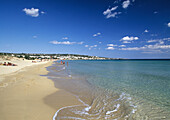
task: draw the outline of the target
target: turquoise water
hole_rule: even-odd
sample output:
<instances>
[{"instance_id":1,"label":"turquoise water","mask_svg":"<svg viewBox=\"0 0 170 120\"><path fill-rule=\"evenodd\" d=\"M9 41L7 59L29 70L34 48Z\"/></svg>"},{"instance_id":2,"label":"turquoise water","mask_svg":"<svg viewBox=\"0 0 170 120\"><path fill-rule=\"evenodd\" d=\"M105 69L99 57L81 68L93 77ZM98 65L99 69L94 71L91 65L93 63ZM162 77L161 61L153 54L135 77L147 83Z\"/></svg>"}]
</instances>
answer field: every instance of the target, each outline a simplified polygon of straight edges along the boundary
<instances>
[{"instance_id":1,"label":"turquoise water","mask_svg":"<svg viewBox=\"0 0 170 120\"><path fill-rule=\"evenodd\" d=\"M138 96L143 98L146 99L157 102L157 104L161 103L159 104L169 107L170 103L170 62L168 59L167 61L163 60L121 60L117 61L70 61L69 63L72 74L78 74L82 76L85 76L90 83L96 86L102 87L106 89L110 89L115 91L118 92L124 92Z\"/></svg>"},{"instance_id":2,"label":"turquoise water","mask_svg":"<svg viewBox=\"0 0 170 120\"><path fill-rule=\"evenodd\" d=\"M90 85L97 88L100 93L100 97L93 98L93 102L90 106L91 111L88 110L89 113L81 113L78 118L86 118L90 119L90 116L94 115L95 111L99 112L96 103L100 104L99 106L103 109L101 113L105 116L103 117L100 116L91 118L92 119L123 119L152 119L156 120L163 119L170 119L170 70L170 60L107 60L101 61L103 60L87 60L85 61L82 60L78 61L69 61L69 66L65 68L69 75L74 76L85 79ZM109 101L106 103L101 103L101 101ZM75 114L74 119L77 114L74 111ZM118 100L120 102L114 102ZM100 92L103 90L105 92ZM112 98L109 97L112 96Z\"/></svg>"}]
</instances>

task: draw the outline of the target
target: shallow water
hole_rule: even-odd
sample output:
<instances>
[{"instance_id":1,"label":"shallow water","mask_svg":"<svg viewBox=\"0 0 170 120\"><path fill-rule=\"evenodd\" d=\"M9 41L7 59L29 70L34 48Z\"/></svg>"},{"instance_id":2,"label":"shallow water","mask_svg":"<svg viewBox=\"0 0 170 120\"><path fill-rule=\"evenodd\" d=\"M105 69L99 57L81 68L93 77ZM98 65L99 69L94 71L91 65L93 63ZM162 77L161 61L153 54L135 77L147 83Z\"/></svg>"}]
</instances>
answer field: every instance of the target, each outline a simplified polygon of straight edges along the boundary
<instances>
[{"instance_id":1,"label":"shallow water","mask_svg":"<svg viewBox=\"0 0 170 120\"><path fill-rule=\"evenodd\" d=\"M112 119L118 119L122 120L127 119L139 119L150 120L170 119L170 69L170 60L126 60L98 61L90 60L86 61L80 60L82 61L69 61L69 67L58 64L55 64L47 69L51 72L47 75L56 83L56 87L60 87L70 92L78 98L78 99L83 101L81 105L69 107L64 108L57 112L56 119L81 119L79 120L86 119Z\"/></svg>"}]
</instances>

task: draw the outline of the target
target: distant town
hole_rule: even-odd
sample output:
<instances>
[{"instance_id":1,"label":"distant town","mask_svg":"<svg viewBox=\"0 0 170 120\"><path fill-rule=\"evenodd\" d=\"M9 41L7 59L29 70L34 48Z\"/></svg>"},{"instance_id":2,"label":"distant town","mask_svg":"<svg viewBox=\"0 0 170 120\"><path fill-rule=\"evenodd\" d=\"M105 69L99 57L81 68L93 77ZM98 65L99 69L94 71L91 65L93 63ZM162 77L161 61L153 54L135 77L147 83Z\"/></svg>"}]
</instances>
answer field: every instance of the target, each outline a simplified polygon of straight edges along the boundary
<instances>
[{"instance_id":1,"label":"distant town","mask_svg":"<svg viewBox=\"0 0 170 120\"><path fill-rule=\"evenodd\" d=\"M0 55L1 57L6 56L8 56L20 58L24 58L29 60L42 59L51 59L66 60L109 60L122 59L120 58L110 58L104 57L92 56L86 55L70 54L39 54L23 53L0 53Z\"/></svg>"}]
</instances>

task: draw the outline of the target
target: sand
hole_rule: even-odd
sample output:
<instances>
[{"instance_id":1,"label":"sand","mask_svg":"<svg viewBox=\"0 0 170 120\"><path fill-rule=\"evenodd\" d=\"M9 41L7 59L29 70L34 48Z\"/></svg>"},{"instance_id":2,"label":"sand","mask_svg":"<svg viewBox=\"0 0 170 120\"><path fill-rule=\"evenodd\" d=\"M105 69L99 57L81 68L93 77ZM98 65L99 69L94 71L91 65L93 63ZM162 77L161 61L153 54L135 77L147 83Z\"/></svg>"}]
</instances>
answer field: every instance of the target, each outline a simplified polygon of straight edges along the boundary
<instances>
[{"instance_id":1,"label":"sand","mask_svg":"<svg viewBox=\"0 0 170 120\"><path fill-rule=\"evenodd\" d=\"M29 66L41 64L47 63L49 61L45 61L41 62L40 60L33 60L37 62L36 63L32 63L32 60L25 60L27 59L12 57L14 58L12 58L8 60L0 59L0 63L2 63L6 62L6 63L10 62L17 65L18 66L6 66L0 65L0 75L4 75L9 74L13 72L15 72L27 66Z\"/></svg>"},{"instance_id":2,"label":"sand","mask_svg":"<svg viewBox=\"0 0 170 120\"><path fill-rule=\"evenodd\" d=\"M46 62L48 63L24 67L18 71L14 72L9 72L11 73L1 75L4 79L0 83L0 120L48 120L52 120L53 116L57 110L63 107L73 105L81 104L77 99L77 98L64 90L60 89L54 87L54 85L53 81L44 76L40 76L40 75L44 75L48 73L48 72L45 67L46 67L52 64L52 62Z\"/></svg>"}]
</instances>

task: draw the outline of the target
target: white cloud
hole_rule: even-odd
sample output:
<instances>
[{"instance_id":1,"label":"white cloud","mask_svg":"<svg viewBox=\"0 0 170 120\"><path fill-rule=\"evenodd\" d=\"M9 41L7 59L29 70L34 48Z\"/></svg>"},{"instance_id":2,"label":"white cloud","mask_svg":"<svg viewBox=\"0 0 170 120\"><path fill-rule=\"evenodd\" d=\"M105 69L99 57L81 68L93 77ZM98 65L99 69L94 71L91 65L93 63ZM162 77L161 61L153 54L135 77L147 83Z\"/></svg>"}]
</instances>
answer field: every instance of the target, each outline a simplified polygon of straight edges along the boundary
<instances>
[{"instance_id":1,"label":"white cloud","mask_svg":"<svg viewBox=\"0 0 170 120\"><path fill-rule=\"evenodd\" d=\"M121 45L118 47L126 47L126 45Z\"/></svg>"},{"instance_id":2,"label":"white cloud","mask_svg":"<svg viewBox=\"0 0 170 120\"><path fill-rule=\"evenodd\" d=\"M112 44L107 44L107 46L113 47L118 45L116 45Z\"/></svg>"},{"instance_id":3,"label":"white cloud","mask_svg":"<svg viewBox=\"0 0 170 120\"><path fill-rule=\"evenodd\" d=\"M157 51L160 52L158 51L162 52L164 52L160 50L170 49L170 45L166 44L164 44L164 41L169 41L170 39L170 38L162 38L162 39L148 40L147 43L156 43L153 45L145 45L141 47L136 47L122 48L119 50L130 50L128 51L132 50L136 50L134 51L141 50L146 52L142 52L145 53L152 53Z\"/></svg>"},{"instance_id":4,"label":"white cloud","mask_svg":"<svg viewBox=\"0 0 170 120\"><path fill-rule=\"evenodd\" d=\"M168 38L156 39L158 40L162 40L167 41L165 40L170 41L170 37Z\"/></svg>"},{"instance_id":5,"label":"white cloud","mask_svg":"<svg viewBox=\"0 0 170 120\"><path fill-rule=\"evenodd\" d=\"M147 29L143 32L148 33L149 31Z\"/></svg>"},{"instance_id":6,"label":"white cloud","mask_svg":"<svg viewBox=\"0 0 170 120\"><path fill-rule=\"evenodd\" d=\"M143 47L133 47L129 48L121 48L121 50L141 50L146 48Z\"/></svg>"},{"instance_id":7,"label":"white cloud","mask_svg":"<svg viewBox=\"0 0 170 120\"><path fill-rule=\"evenodd\" d=\"M129 41L124 41L122 42L126 44L127 43L132 43Z\"/></svg>"},{"instance_id":8,"label":"white cloud","mask_svg":"<svg viewBox=\"0 0 170 120\"><path fill-rule=\"evenodd\" d=\"M136 51L141 50L149 52L148 51L150 52L151 50L152 52L156 50L156 51L166 49L170 49L170 45L163 45L159 44L155 44L153 45L146 45L141 47L137 47L123 48L119 49L122 50L127 50L132 51L130 50Z\"/></svg>"},{"instance_id":9,"label":"white cloud","mask_svg":"<svg viewBox=\"0 0 170 120\"><path fill-rule=\"evenodd\" d=\"M159 41L159 44L164 44L164 41Z\"/></svg>"},{"instance_id":10,"label":"white cloud","mask_svg":"<svg viewBox=\"0 0 170 120\"><path fill-rule=\"evenodd\" d=\"M29 9L25 8L22 10L28 15L34 17L38 17L39 15L39 9L35 9L33 8Z\"/></svg>"},{"instance_id":11,"label":"white cloud","mask_svg":"<svg viewBox=\"0 0 170 120\"><path fill-rule=\"evenodd\" d=\"M157 44L153 45L145 45L146 48L153 49L169 49L170 47L170 45L164 45Z\"/></svg>"},{"instance_id":12,"label":"white cloud","mask_svg":"<svg viewBox=\"0 0 170 120\"><path fill-rule=\"evenodd\" d=\"M41 11L41 14L45 14L45 12L43 11Z\"/></svg>"},{"instance_id":13,"label":"white cloud","mask_svg":"<svg viewBox=\"0 0 170 120\"><path fill-rule=\"evenodd\" d=\"M101 33L97 32L99 33L94 34L93 37L95 37L101 35Z\"/></svg>"},{"instance_id":14,"label":"white cloud","mask_svg":"<svg viewBox=\"0 0 170 120\"><path fill-rule=\"evenodd\" d=\"M89 47L89 50L93 49L91 48L96 49L97 47L97 45L89 46L90 45L85 45L85 47Z\"/></svg>"},{"instance_id":15,"label":"white cloud","mask_svg":"<svg viewBox=\"0 0 170 120\"><path fill-rule=\"evenodd\" d=\"M111 10L112 11L116 10L118 7L119 6L114 6L116 7L112 7Z\"/></svg>"},{"instance_id":16,"label":"white cloud","mask_svg":"<svg viewBox=\"0 0 170 120\"><path fill-rule=\"evenodd\" d=\"M61 39L66 40L68 39L68 37L64 37Z\"/></svg>"},{"instance_id":17,"label":"white cloud","mask_svg":"<svg viewBox=\"0 0 170 120\"><path fill-rule=\"evenodd\" d=\"M128 8L129 4L130 6L130 0L127 0L122 3L122 7L125 9Z\"/></svg>"},{"instance_id":18,"label":"white cloud","mask_svg":"<svg viewBox=\"0 0 170 120\"><path fill-rule=\"evenodd\" d=\"M76 43L82 45L84 42L78 42Z\"/></svg>"},{"instance_id":19,"label":"white cloud","mask_svg":"<svg viewBox=\"0 0 170 120\"><path fill-rule=\"evenodd\" d=\"M132 37L127 36L123 37L120 41L123 41L123 43L131 43L131 41L140 39L137 37Z\"/></svg>"},{"instance_id":20,"label":"white cloud","mask_svg":"<svg viewBox=\"0 0 170 120\"><path fill-rule=\"evenodd\" d=\"M141 53L153 54L164 53L163 51L159 50L151 50L149 51L144 51Z\"/></svg>"},{"instance_id":21,"label":"white cloud","mask_svg":"<svg viewBox=\"0 0 170 120\"><path fill-rule=\"evenodd\" d=\"M129 41L138 40L140 38L136 37L132 37L126 36L124 37L120 40Z\"/></svg>"},{"instance_id":22,"label":"white cloud","mask_svg":"<svg viewBox=\"0 0 170 120\"><path fill-rule=\"evenodd\" d=\"M166 25L168 25L169 28L170 26L170 22Z\"/></svg>"},{"instance_id":23,"label":"white cloud","mask_svg":"<svg viewBox=\"0 0 170 120\"><path fill-rule=\"evenodd\" d=\"M68 45L75 44L75 42L64 41L64 42L55 41L51 41L50 43L55 44L61 44Z\"/></svg>"},{"instance_id":24,"label":"white cloud","mask_svg":"<svg viewBox=\"0 0 170 120\"><path fill-rule=\"evenodd\" d=\"M158 42L158 40L148 40L147 43Z\"/></svg>"},{"instance_id":25,"label":"white cloud","mask_svg":"<svg viewBox=\"0 0 170 120\"><path fill-rule=\"evenodd\" d=\"M99 42L100 45L102 42Z\"/></svg>"},{"instance_id":26,"label":"white cloud","mask_svg":"<svg viewBox=\"0 0 170 120\"><path fill-rule=\"evenodd\" d=\"M109 8L105 11L103 13L104 15L111 14L111 12L117 9L118 7L119 6L114 6L116 7L112 7L110 10Z\"/></svg>"},{"instance_id":27,"label":"white cloud","mask_svg":"<svg viewBox=\"0 0 170 120\"><path fill-rule=\"evenodd\" d=\"M75 42L65 41L61 42L57 41L52 41L49 43L61 45L63 44L64 45L68 45L79 44L83 44L83 42Z\"/></svg>"},{"instance_id":28,"label":"white cloud","mask_svg":"<svg viewBox=\"0 0 170 120\"><path fill-rule=\"evenodd\" d=\"M105 15L112 13L110 12L112 11L108 8L107 10L102 13Z\"/></svg>"},{"instance_id":29,"label":"white cloud","mask_svg":"<svg viewBox=\"0 0 170 120\"><path fill-rule=\"evenodd\" d=\"M112 14L112 11L115 11L118 7L119 6L114 6L116 7L112 7L110 10L109 8L105 11L102 13L107 16L106 17L106 18L115 17L120 14L122 13L120 12L113 12Z\"/></svg>"},{"instance_id":30,"label":"white cloud","mask_svg":"<svg viewBox=\"0 0 170 120\"><path fill-rule=\"evenodd\" d=\"M134 0L116 0L112 3L115 5L118 5L111 8L107 8L103 13L104 16L105 14L106 18L112 18L110 17L115 18L116 17L117 18L119 14L122 14L122 12L117 10L119 7L120 6L124 8L124 9L128 8L128 6L132 3L136 1Z\"/></svg>"},{"instance_id":31,"label":"white cloud","mask_svg":"<svg viewBox=\"0 0 170 120\"><path fill-rule=\"evenodd\" d=\"M160 39L148 40L147 43L159 42L157 43L161 44L164 44L164 41L170 41L170 38L164 38Z\"/></svg>"},{"instance_id":32,"label":"white cloud","mask_svg":"<svg viewBox=\"0 0 170 120\"><path fill-rule=\"evenodd\" d=\"M97 45L92 45L94 46L90 46L90 48L97 47Z\"/></svg>"},{"instance_id":33,"label":"white cloud","mask_svg":"<svg viewBox=\"0 0 170 120\"><path fill-rule=\"evenodd\" d=\"M113 18L122 13L120 12L116 12L109 14L105 17L108 18L109 18L113 17Z\"/></svg>"},{"instance_id":34,"label":"white cloud","mask_svg":"<svg viewBox=\"0 0 170 120\"><path fill-rule=\"evenodd\" d=\"M108 47L105 49L110 50L114 50L116 48L112 47Z\"/></svg>"}]
</instances>

